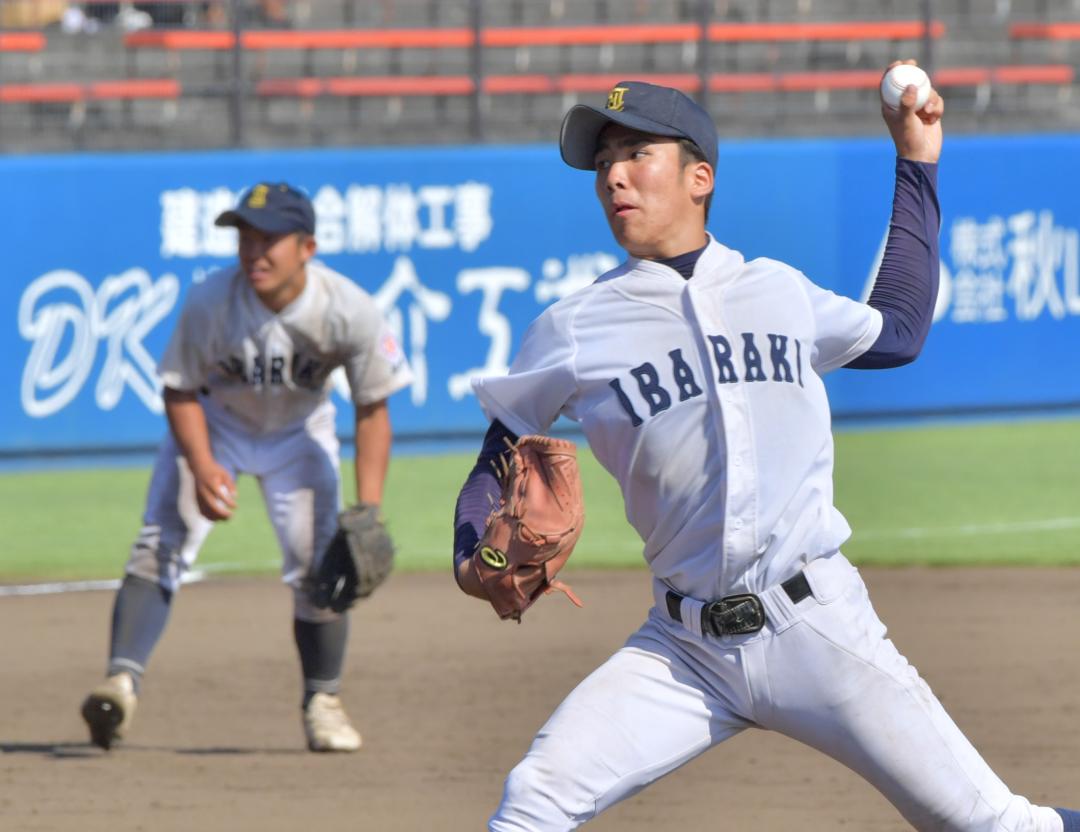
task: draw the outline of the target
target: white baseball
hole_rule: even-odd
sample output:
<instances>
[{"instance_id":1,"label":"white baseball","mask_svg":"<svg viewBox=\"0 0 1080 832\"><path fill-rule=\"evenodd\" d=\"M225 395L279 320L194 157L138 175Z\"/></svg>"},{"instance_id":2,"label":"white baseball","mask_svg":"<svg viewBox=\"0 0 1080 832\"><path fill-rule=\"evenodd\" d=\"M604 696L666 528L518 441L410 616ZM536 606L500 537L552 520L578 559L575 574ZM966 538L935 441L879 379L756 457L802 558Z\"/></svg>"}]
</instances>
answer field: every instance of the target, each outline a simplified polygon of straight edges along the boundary
<instances>
[{"instance_id":1,"label":"white baseball","mask_svg":"<svg viewBox=\"0 0 1080 832\"><path fill-rule=\"evenodd\" d=\"M881 86L881 95L885 105L892 109L900 109L900 100L907 86L913 85L918 88L915 110L919 110L927 103L931 90L931 82L925 71L915 65L901 64L889 70L882 79Z\"/></svg>"}]
</instances>

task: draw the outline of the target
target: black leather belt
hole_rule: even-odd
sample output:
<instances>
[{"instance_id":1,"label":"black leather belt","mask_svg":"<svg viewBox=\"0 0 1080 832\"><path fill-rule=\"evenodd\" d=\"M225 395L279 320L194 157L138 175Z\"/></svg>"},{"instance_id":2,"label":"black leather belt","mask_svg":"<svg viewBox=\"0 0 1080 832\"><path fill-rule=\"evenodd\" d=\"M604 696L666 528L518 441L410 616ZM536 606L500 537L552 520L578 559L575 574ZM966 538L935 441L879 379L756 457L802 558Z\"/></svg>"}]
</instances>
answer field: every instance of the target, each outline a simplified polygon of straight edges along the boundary
<instances>
[{"instance_id":1,"label":"black leather belt","mask_svg":"<svg viewBox=\"0 0 1080 832\"><path fill-rule=\"evenodd\" d=\"M739 594L725 597L704 605L701 612L701 632L716 636L748 634L760 631L767 622L764 609L759 597L753 594ZM792 602L796 603L812 595L807 578L802 571L784 582L780 585ZM665 596L668 614L676 621L682 623L681 604L683 596L669 589Z\"/></svg>"}]
</instances>

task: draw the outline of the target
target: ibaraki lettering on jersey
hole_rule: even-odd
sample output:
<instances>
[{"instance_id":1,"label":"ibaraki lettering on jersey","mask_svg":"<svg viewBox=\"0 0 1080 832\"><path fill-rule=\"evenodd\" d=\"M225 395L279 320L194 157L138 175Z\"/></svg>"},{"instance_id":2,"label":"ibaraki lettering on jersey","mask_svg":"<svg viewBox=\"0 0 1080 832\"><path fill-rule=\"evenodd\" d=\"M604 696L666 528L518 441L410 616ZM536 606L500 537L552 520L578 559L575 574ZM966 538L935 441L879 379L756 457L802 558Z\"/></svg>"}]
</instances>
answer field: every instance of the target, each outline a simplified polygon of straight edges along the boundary
<instances>
[{"instance_id":1,"label":"ibaraki lettering on jersey","mask_svg":"<svg viewBox=\"0 0 1080 832\"><path fill-rule=\"evenodd\" d=\"M272 386L281 386L285 384L287 375L294 386L315 389L319 386L319 371L323 366L323 362L297 354L290 357L278 354L268 357L258 354L252 358L249 367L240 357L232 356L217 362L217 366L224 376L232 380L255 387Z\"/></svg>"},{"instance_id":2,"label":"ibaraki lettering on jersey","mask_svg":"<svg viewBox=\"0 0 1080 832\"><path fill-rule=\"evenodd\" d=\"M218 361L217 366L225 376L234 380L248 383L248 376L245 370L244 362L239 358L235 356L228 356L230 357Z\"/></svg>"},{"instance_id":3,"label":"ibaraki lettering on jersey","mask_svg":"<svg viewBox=\"0 0 1080 832\"><path fill-rule=\"evenodd\" d=\"M739 359L742 370L736 364L736 350L728 339L721 335L708 335L716 370L717 384L768 382L791 383L803 387L802 352L801 342L786 335L770 333L763 337L746 332L740 336L741 355ZM670 408L675 401L683 402L701 395L703 391L680 348L669 351L670 380L665 376L663 385L657 366L647 361L628 370L635 382L638 395L648 408L648 416L652 417ZM618 377L608 383L635 428L645 421L638 413ZM762 348L767 341L768 346L763 353Z\"/></svg>"},{"instance_id":4,"label":"ibaraki lettering on jersey","mask_svg":"<svg viewBox=\"0 0 1080 832\"><path fill-rule=\"evenodd\" d=\"M752 333L741 333L743 371L741 379L734 362L734 347L723 335L706 336L713 347L713 356L717 369L717 383L724 384L738 382L759 382L769 380L777 382L797 383L800 387L804 386L802 374L802 346L800 342L785 335L767 334L769 359L772 372L770 377L765 373L762 354ZM795 371L794 376L790 359L790 344L794 344Z\"/></svg>"},{"instance_id":5,"label":"ibaraki lettering on jersey","mask_svg":"<svg viewBox=\"0 0 1080 832\"><path fill-rule=\"evenodd\" d=\"M268 361L261 355L256 355L253 360L251 383L256 386L263 386L267 384L278 387L284 383L283 369L286 363L286 357L279 355L272 355Z\"/></svg>"},{"instance_id":6,"label":"ibaraki lettering on jersey","mask_svg":"<svg viewBox=\"0 0 1080 832\"><path fill-rule=\"evenodd\" d=\"M295 353L291 364L292 380L298 386L314 389L318 386L317 382L320 372L324 366L324 362Z\"/></svg>"}]
</instances>

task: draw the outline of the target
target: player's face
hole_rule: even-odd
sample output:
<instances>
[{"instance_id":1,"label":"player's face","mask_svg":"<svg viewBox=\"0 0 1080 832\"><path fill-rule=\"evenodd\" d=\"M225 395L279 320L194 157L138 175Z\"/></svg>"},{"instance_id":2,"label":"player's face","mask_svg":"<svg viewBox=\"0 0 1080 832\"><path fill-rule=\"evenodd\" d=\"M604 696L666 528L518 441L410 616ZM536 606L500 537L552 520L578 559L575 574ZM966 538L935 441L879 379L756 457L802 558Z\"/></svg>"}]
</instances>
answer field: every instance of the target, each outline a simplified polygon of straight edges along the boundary
<instances>
[{"instance_id":1,"label":"player's face","mask_svg":"<svg viewBox=\"0 0 1080 832\"><path fill-rule=\"evenodd\" d=\"M600 133L596 157L596 192L617 242L631 255L646 259L657 259L675 256L701 247L706 241L704 226L704 199L712 189L712 169L705 163L683 164L678 140L643 133L612 123Z\"/></svg>"},{"instance_id":2,"label":"player's face","mask_svg":"<svg viewBox=\"0 0 1080 832\"><path fill-rule=\"evenodd\" d=\"M280 311L299 295L306 283L305 267L316 249L314 239L308 235L296 232L284 234L269 234L248 225L240 225L239 230L239 243L238 254L241 268L262 302L273 311Z\"/></svg>"}]
</instances>

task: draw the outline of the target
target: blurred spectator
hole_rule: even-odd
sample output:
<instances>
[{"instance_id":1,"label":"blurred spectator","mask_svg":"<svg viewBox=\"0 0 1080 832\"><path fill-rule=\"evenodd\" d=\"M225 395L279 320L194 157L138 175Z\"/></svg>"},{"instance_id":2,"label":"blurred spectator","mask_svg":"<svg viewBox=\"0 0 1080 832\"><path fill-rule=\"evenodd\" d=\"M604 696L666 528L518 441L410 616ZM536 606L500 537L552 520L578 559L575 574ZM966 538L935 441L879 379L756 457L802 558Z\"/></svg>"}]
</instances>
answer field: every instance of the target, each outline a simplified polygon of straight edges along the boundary
<instances>
[{"instance_id":1,"label":"blurred spectator","mask_svg":"<svg viewBox=\"0 0 1080 832\"><path fill-rule=\"evenodd\" d=\"M115 25L127 31L136 31L154 26L159 27L179 26L196 23L196 7L202 7L204 12L212 3L151 2L92 2L72 3L64 15L62 26L66 32L93 32L105 25ZM29 4L36 0L24 0Z\"/></svg>"},{"instance_id":2,"label":"blurred spectator","mask_svg":"<svg viewBox=\"0 0 1080 832\"><path fill-rule=\"evenodd\" d=\"M0 28L6 29L41 28L61 22L64 15L68 8L68 0L6 0L0 4Z\"/></svg>"},{"instance_id":3,"label":"blurred spectator","mask_svg":"<svg viewBox=\"0 0 1080 832\"><path fill-rule=\"evenodd\" d=\"M106 24L115 24L127 31L134 31L147 28L153 25L153 19L147 12L137 9L132 2L107 2L103 3L82 3L82 31L91 32ZM69 30L76 30L74 23L78 20L78 15L70 15L71 23L64 27Z\"/></svg>"},{"instance_id":4,"label":"blurred spectator","mask_svg":"<svg viewBox=\"0 0 1080 832\"><path fill-rule=\"evenodd\" d=\"M149 15L154 26L168 27L186 25L191 17L188 10L188 3L162 3L144 2L134 4L134 8Z\"/></svg>"},{"instance_id":5,"label":"blurred spectator","mask_svg":"<svg viewBox=\"0 0 1080 832\"><path fill-rule=\"evenodd\" d=\"M291 22L287 12L285 0L248 0L243 4L244 12L243 24L250 26L263 26L273 28L287 28L291 26ZM213 26L225 26L230 22L229 9L229 3L224 0L211 0L205 4L206 10L205 14L207 23Z\"/></svg>"},{"instance_id":6,"label":"blurred spectator","mask_svg":"<svg viewBox=\"0 0 1080 832\"><path fill-rule=\"evenodd\" d=\"M111 24L119 14L120 6L120 2L112 2L108 3L82 3L82 9L83 13L88 21L95 21L99 27L103 24Z\"/></svg>"},{"instance_id":7,"label":"blurred spectator","mask_svg":"<svg viewBox=\"0 0 1080 832\"><path fill-rule=\"evenodd\" d=\"M94 2L69 3L63 0L0 0L0 10L26 8L19 18L42 19L42 24L9 24L5 21L3 26L28 25L42 25L60 20L65 32L93 32L105 25L115 25L127 31L135 31L156 26L164 27L197 24L196 9L201 9L201 23L215 27L224 27L231 24L230 0L209 0L192 3L152 2ZM241 6L244 11L242 24L246 26L286 28L291 26L285 0L244 0ZM44 7L55 5L59 9L47 19L43 13Z\"/></svg>"}]
</instances>

